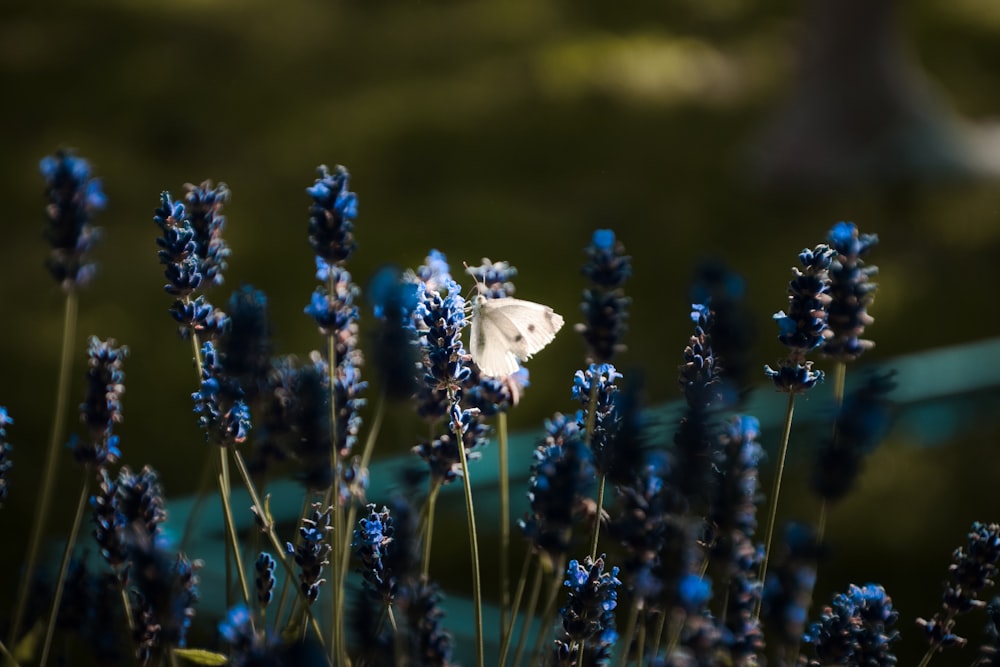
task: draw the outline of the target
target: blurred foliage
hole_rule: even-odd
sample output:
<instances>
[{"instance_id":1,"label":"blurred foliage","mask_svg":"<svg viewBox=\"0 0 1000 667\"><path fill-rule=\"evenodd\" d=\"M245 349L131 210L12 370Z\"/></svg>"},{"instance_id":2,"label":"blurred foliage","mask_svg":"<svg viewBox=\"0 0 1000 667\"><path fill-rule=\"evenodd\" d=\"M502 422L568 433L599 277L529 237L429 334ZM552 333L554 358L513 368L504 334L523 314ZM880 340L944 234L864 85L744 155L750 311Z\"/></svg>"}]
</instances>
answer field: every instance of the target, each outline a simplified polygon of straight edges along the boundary
<instances>
[{"instance_id":1,"label":"blurred foliage","mask_svg":"<svg viewBox=\"0 0 1000 667\"><path fill-rule=\"evenodd\" d=\"M613 227L634 258L635 275L626 288L635 301L623 370L641 366L652 403L677 398L676 367L689 332L687 290L694 265L704 256L720 257L747 277L761 366L782 356L768 317L785 304L785 286L798 249L820 242L833 222L847 218L882 239L871 260L880 267L872 360L998 334L995 310L983 301L993 278L984 273L1000 251L1000 189L988 179L793 191L757 187L751 157L760 129L793 86L801 3L736 0L601 3L554 0L425 1L63 0L48 3L6 2L0 7L0 125L3 129L0 198L4 203L0 295L6 360L0 400L14 418L15 470L2 522L28 521L54 394L62 316L62 295L45 274L39 158L64 145L91 160L109 195L99 277L82 299L76 403L82 395L83 341L91 333L129 345L122 446L126 462L157 466L169 494L191 493L204 447L188 399L195 386L190 349L176 337L155 253L152 214L162 189L181 195L184 182L225 181L233 191L226 237L233 249L226 287L250 282L270 295L279 351L303 354L323 343L302 311L314 284L312 257L305 239L307 196L316 164L347 164L362 206L356 234L360 247L349 267L361 285L386 261L415 267L432 246L446 252L456 273L463 260L506 259L519 268L518 296L549 303L571 323L577 320L584 246L595 227ZM990 0L922 1L902 5L899 18L915 66L924 68L945 101L974 122L1000 116L1000 8ZM926 497L928 508L905 503L892 519L893 534L867 530L855 537L934 543L919 555L942 577L948 555L975 517L987 493L954 494L969 464L945 449L918 454L896 449L879 454L894 461L890 495ZM568 328L531 366L533 386L512 417L513 428L535 428L551 411L572 409L568 388L584 349ZM900 569L873 546L855 577L888 579ZM406 426L385 426L381 455L406 451L415 438ZM846 539L851 508L830 523L833 538ZM877 478L851 504L879 503ZM4 550L2 572L15 573L21 549ZM55 515L53 534L69 524L69 508ZM938 589L934 578L923 587L931 606ZM990 446L966 444L975 455L991 456ZM67 456L60 479L76 479ZM904 616L933 611L910 608L899 595ZM229 290L217 290L212 301L224 306ZM941 521L921 536L929 516Z\"/></svg>"}]
</instances>

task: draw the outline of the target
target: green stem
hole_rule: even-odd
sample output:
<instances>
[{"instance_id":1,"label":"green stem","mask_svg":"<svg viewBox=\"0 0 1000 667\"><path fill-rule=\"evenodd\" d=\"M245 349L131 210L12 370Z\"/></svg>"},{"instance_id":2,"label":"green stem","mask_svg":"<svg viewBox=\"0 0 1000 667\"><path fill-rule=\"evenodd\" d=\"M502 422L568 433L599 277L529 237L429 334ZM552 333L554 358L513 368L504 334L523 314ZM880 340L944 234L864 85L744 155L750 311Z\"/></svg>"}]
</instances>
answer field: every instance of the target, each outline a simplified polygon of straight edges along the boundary
<instances>
[{"instance_id":1,"label":"green stem","mask_svg":"<svg viewBox=\"0 0 1000 667\"><path fill-rule=\"evenodd\" d=\"M600 531L601 517L603 510L603 505L605 493L606 480L606 476L602 473L598 485L598 493L596 503L597 508L595 517L591 543L591 547L590 551L592 559L596 559Z\"/></svg>"},{"instance_id":2,"label":"green stem","mask_svg":"<svg viewBox=\"0 0 1000 667\"><path fill-rule=\"evenodd\" d=\"M429 581L429 570L436 503L437 496L441 486L439 481L433 480L431 484L425 504L425 519L424 517L425 528L423 532L424 537L422 563L422 580L426 582ZM464 449L461 445L459 449Z\"/></svg>"},{"instance_id":3,"label":"green stem","mask_svg":"<svg viewBox=\"0 0 1000 667\"><path fill-rule=\"evenodd\" d=\"M765 549L757 580L764 586L775 526L780 489L788 447L794 411L795 392L789 392L789 398L786 413L783 432L775 478L773 483L765 542L764 547ZM761 607L761 602L758 598L754 615L755 620L759 618Z\"/></svg>"},{"instance_id":4,"label":"green stem","mask_svg":"<svg viewBox=\"0 0 1000 667\"><path fill-rule=\"evenodd\" d=\"M253 507L261 521L272 546L278 555L278 559L289 574L294 578L294 568L290 559L286 553L285 547L280 541L276 533L272 518L263 505L256 490L242 455L237 449L231 449L232 453L239 472L250 496ZM296 593L300 600L304 603L313 628L321 645L325 650L327 645L305 597L300 587L295 586Z\"/></svg>"},{"instance_id":5,"label":"green stem","mask_svg":"<svg viewBox=\"0 0 1000 667\"><path fill-rule=\"evenodd\" d=\"M250 598L250 592L242 560L238 537L234 525L230 500L229 496L223 496L222 500L227 532L232 548L244 605L249 609L251 608ZM223 471L220 475L220 487L224 485L229 488L228 475L228 464L225 453L225 448L220 448L223 454L221 461Z\"/></svg>"},{"instance_id":6,"label":"green stem","mask_svg":"<svg viewBox=\"0 0 1000 667\"><path fill-rule=\"evenodd\" d=\"M336 398L337 367L336 348L336 340L334 335L327 335L327 347L329 386L331 465L333 472L333 479L329 493L333 510L333 537L331 537L331 570L334 574L330 595L331 613L331 629L330 662L336 664L347 665L346 645L344 640L343 609L343 591L341 586L337 585L342 567L343 552L336 541L346 538L344 528L345 519L340 501L340 484L342 476L342 463L338 443L338 408ZM330 294L335 293L334 276L330 275L327 288Z\"/></svg>"},{"instance_id":7,"label":"green stem","mask_svg":"<svg viewBox=\"0 0 1000 667\"><path fill-rule=\"evenodd\" d=\"M501 647L498 662L498 667L504 667L515 625L521 600L523 596L527 578L528 571L533 553L530 549L526 551L518 584L511 607L507 625L502 629L501 640ZM525 624L530 623L530 616L526 616Z\"/></svg>"},{"instance_id":8,"label":"green stem","mask_svg":"<svg viewBox=\"0 0 1000 667\"><path fill-rule=\"evenodd\" d=\"M500 624L501 639L507 626L507 620L510 613L509 564L510 524L508 441L507 416L506 412L500 412L497 417L499 460L500 537L499 572L499 579L501 603Z\"/></svg>"},{"instance_id":9,"label":"green stem","mask_svg":"<svg viewBox=\"0 0 1000 667\"><path fill-rule=\"evenodd\" d=\"M538 634L532 650L532 654L529 664L535 665L541 662L543 648L546 637L546 631L554 613L556 600L560 591L563 587L563 583L566 569L566 555L561 555L557 566L553 572L553 578L544 609L541 616Z\"/></svg>"},{"instance_id":10,"label":"green stem","mask_svg":"<svg viewBox=\"0 0 1000 667\"><path fill-rule=\"evenodd\" d=\"M484 667L485 662L483 628L483 621L481 585L478 543L469 468L463 440L463 429L461 423L456 421L452 425L460 457L463 476L463 484L467 513L467 521L471 551L472 576L473 580L474 622L476 630L476 641L477 667ZM449 402L455 407L453 411L457 411L458 401L454 389L449 388Z\"/></svg>"},{"instance_id":11,"label":"green stem","mask_svg":"<svg viewBox=\"0 0 1000 667\"><path fill-rule=\"evenodd\" d=\"M57 467L60 460L59 452L64 430L69 399L70 379L78 313L78 298L76 292L70 290L66 297L61 351L55 409L43 476L31 523L32 528L24 570L20 577L16 606L10 630L8 644L15 646L24 620L28 594L37 568L40 545L48 519L52 497L55 489Z\"/></svg>"},{"instance_id":12,"label":"green stem","mask_svg":"<svg viewBox=\"0 0 1000 667\"><path fill-rule=\"evenodd\" d=\"M522 624L520 632L513 662L513 667L519 667L526 644L528 631L533 623L534 616L541 590L543 570L542 559L539 557L539 563L535 570L535 574L528 603L526 610L524 623ZM513 626L511 626L511 635L513 632ZM503 662L501 662L499 667L503 667Z\"/></svg>"},{"instance_id":13,"label":"green stem","mask_svg":"<svg viewBox=\"0 0 1000 667\"><path fill-rule=\"evenodd\" d=\"M16 660L12 654L7 648L5 644L0 640L0 654L5 658L6 662L5 664L11 667L20 667L19 663Z\"/></svg>"},{"instance_id":14,"label":"green stem","mask_svg":"<svg viewBox=\"0 0 1000 667\"><path fill-rule=\"evenodd\" d=\"M625 632L620 636L622 649L618 662L619 667L626 667L628 660L629 647L636 630L638 616L643 605L641 598L631 605L625 628ZM641 655L641 650L638 654L639 658L637 665L642 665Z\"/></svg>"},{"instance_id":15,"label":"green stem","mask_svg":"<svg viewBox=\"0 0 1000 667\"><path fill-rule=\"evenodd\" d=\"M342 545L343 555L338 580L334 583L337 587L342 589L346 581L348 567L350 562L351 546L353 536L352 532L357 516L357 507L356 503L351 503L348 512L345 533L342 537L343 541ZM384 415L385 407L385 398L384 393L379 399L374 418L359 463L359 469L363 471L367 470L374 448Z\"/></svg>"},{"instance_id":16,"label":"green stem","mask_svg":"<svg viewBox=\"0 0 1000 667\"><path fill-rule=\"evenodd\" d=\"M651 642L654 652L653 656L654 658L658 655L660 647L660 643L667 620L667 611L665 610L660 613ZM665 657L669 657L668 653Z\"/></svg>"},{"instance_id":17,"label":"green stem","mask_svg":"<svg viewBox=\"0 0 1000 667\"><path fill-rule=\"evenodd\" d=\"M89 468L85 468L81 492L70 533L63 554L59 574L56 585L55 594L44 641L39 666L44 667L47 663L59 611L65 586L65 582L79 530L89 494L90 476L92 472Z\"/></svg>"}]
</instances>

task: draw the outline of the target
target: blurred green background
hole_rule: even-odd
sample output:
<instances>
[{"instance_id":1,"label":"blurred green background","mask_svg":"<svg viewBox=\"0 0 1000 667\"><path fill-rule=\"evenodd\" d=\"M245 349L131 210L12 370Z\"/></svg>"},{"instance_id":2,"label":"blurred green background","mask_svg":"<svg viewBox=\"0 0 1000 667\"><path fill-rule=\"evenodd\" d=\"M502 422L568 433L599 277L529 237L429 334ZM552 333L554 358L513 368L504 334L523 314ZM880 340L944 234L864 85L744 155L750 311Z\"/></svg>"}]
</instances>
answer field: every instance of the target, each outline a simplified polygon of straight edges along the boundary
<instances>
[{"instance_id":1,"label":"blurred green background","mask_svg":"<svg viewBox=\"0 0 1000 667\"><path fill-rule=\"evenodd\" d=\"M631 327L620 368L642 368L650 404L677 399L676 368L690 331L687 291L694 265L707 256L722 259L746 277L758 340L750 354L764 365L782 356L769 315L785 305L785 288L798 250L822 241L831 224L844 218L881 237L871 261L880 267L872 362L1000 334L992 296L1000 239L1000 130L1000 5L990 0L879 2L703 0L595 2L562 0L400 1L125 0L4 4L0 8L3 241L0 245L2 338L7 354L0 396L16 423L8 432L16 448L10 499L0 517L9 546L0 556L0 600L11 598L51 422L62 321L62 295L44 270L43 201L38 159L65 146L90 160L108 195L98 280L82 295L77 378L82 377L85 336L113 337L130 348L122 442L125 463L156 466L171 497L192 492L205 448L189 406L195 382L188 345L177 338L154 244L152 213L164 188L179 197L185 182L224 181L232 190L226 237L232 249L226 287L210 296L221 307L234 287L249 282L270 295L279 351L303 354L323 344L302 311L314 286L313 261L306 239L307 188L319 163L347 165L362 206L356 234L360 248L348 267L362 286L383 262L415 267L431 247L441 249L453 263L506 259L519 268L518 296L549 303L571 323L577 321L584 247L596 227L613 227L633 258ZM988 409L943 447L917 449L897 437L875 456L856 494L830 518L838 559L821 573L818 600L851 582L883 582L901 610L906 651L920 651L912 619L934 612L948 557L974 519L998 520L997 413ZM536 429L552 411L573 409L568 390L584 348L569 326L531 365L532 388L511 418L513 429ZM408 421L387 423L379 444L381 457L404 452L417 440ZM814 510L793 467L786 514L812 519ZM59 475L70 499L80 478L67 455ZM51 533L66 531L73 508L57 506ZM72 402L83 397L78 378Z\"/></svg>"}]
</instances>

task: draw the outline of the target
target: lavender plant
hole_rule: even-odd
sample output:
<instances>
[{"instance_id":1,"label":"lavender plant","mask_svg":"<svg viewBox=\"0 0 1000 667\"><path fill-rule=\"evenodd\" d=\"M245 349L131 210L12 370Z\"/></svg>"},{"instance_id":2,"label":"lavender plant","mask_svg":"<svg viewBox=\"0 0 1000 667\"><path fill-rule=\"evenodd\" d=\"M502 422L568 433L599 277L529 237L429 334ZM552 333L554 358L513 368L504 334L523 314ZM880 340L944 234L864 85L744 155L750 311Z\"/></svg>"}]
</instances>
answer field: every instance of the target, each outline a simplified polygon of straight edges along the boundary
<instances>
[{"instance_id":1,"label":"lavender plant","mask_svg":"<svg viewBox=\"0 0 1000 667\"><path fill-rule=\"evenodd\" d=\"M183 202L163 193L156 215L171 315L191 344L198 375L193 407L216 466L228 553L217 563L192 560L172 542L159 475L150 466L113 469L124 456L118 440L125 350L91 338L83 434L69 444L87 474L77 528L87 506L100 573L68 547L41 630L23 634L25 610L15 609L12 636L0 651L13 664L47 663L57 639L83 628L128 628L129 650L142 665L188 660L197 664L452 665L459 648L444 626L445 597L430 568L436 496L444 485L462 481L470 539L476 663L521 664L534 632L529 665L608 665L893 665L899 615L881 585L851 586L810 619L809 608L823 546L813 526L793 527L782 544L770 546L794 398L823 380L807 355L818 350L840 363L855 360L872 345L862 337L870 324L874 268L864 262L877 239L848 222L835 225L826 244L803 251L789 287L789 306L775 316L788 356L766 374L790 398L764 542L758 536L762 439L757 419L733 412L747 389L726 369L740 344L716 345L739 325L718 315L726 289L707 290L690 308L694 329L682 353L683 414L676 424L651 423L641 409L638 372L620 372L631 302L622 291L633 265L613 230L597 230L586 249L583 335L587 362L574 374L566 405L550 421L529 465L528 510L518 522L529 551L512 600L507 592L507 540L499 538L498 569L479 552L471 466L490 439L489 418L506 443L506 413L526 394L527 370L496 378L479 372L462 341L468 306L443 254L434 250L414 273L389 269L367 285L379 332L372 343L381 395L372 421L360 419L366 407L360 289L345 266L355 253L358 202L345 167L321 168L311 188L308 232L318 283L305 310L326 342L326 350L297 357L276 352L265 294L249 286L236 290L223 312L207 300L233 257L222 237L226 186L188 186ZM955 631L959 617L986 608L992 628L976 659L981 666L996 662L998 606L984 604L1000 558L1000 528L977 522L952 560L940 611L918 622L929 647L920 667L939 652L966 643ZM812 483L823 500L844 498L889 423L893 375L877 373L846 395L819 449ZM49 270L70 294L94 276L87 252L96 238L89 216L105 203L84 162L60 153L42 164L50 189L53 250ZM426 466L427 490L405 480L403 493L387 502L369 501L368 469L387 397L410 404L429 429L413 450ZM224 568L227 610L205 648L192 648L201 574ZM259 488L288 469L304 486L304 511L294 527L277 524ZM228 467L236 463L270 552L236 531ZM511 298L516 271L506 262L484 261L469 271L488 298ZM482 574L500 579L498 653L487 653ZM19 487L8 487L7 411L0 407L0 503ZM121 660L114 641L94 636L93 653L101 661ZM501 536L509 526L507 493L501 492ZM253 439L255 451L249 466L241 450ZM351 559L358 565L357 588L347 574ZM40 631L46 636L34 653L29 645Z\"/></svg>"}]
</instances>

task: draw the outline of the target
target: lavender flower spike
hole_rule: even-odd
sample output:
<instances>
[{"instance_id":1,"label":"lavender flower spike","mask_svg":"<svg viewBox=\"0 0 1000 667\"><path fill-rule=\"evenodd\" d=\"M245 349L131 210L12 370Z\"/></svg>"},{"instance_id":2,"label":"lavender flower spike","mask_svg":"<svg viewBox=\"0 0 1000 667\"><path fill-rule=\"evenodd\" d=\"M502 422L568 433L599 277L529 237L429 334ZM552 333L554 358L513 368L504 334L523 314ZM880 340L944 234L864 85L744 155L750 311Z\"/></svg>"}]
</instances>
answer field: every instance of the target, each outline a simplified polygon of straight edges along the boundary
<instances>
[{"instance_id":1,"label":"lavender flower spike","mask_svg":"<svg viewBox=\"0 0 1000 667\"><path fill-rule=\"evenodd\" d=\"M0 405L0 507L6 499L8 495L8 473L12 467L12 463L9 458L11 447L6 440L6 426L13 424L13 420L9 416L6 408Z\"/></svg>"},{"instance_id":2,"label":"lavender flower spike","mask_svg":"<svg viewBox=\"0 0 1000 667\"><path fill-rule=\"evenodd\" d=\"M46 182L46 195L48 202L46 213L49 223L46 236L52 248L46 265L54 279L67 291L86 286L96 273L96 265L88 260L88 254L100 238L100 228L91 225L92 215L106 206L106 199L99 180L91 177L91 169L88 161L77 157L70 150L59 150L54 155L43 158L40 163L40 170Z\"/></svg>"}]
</instances>

